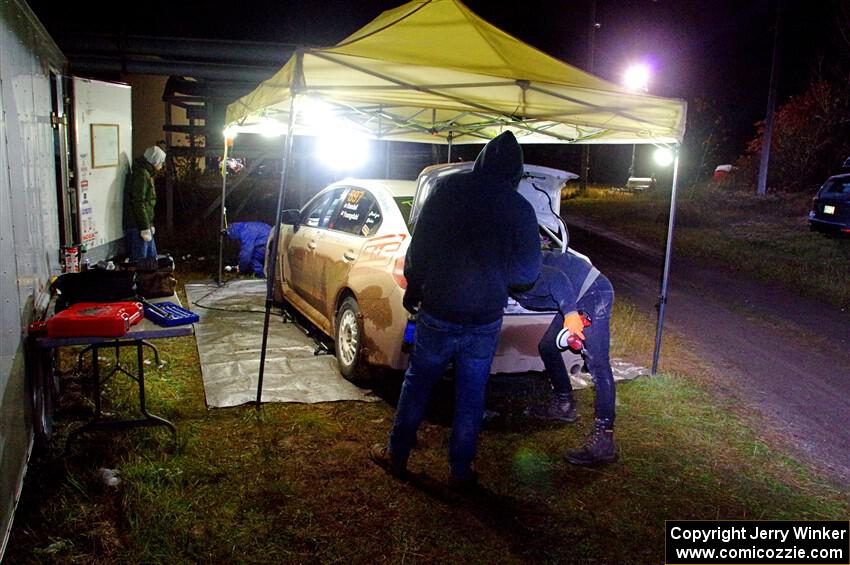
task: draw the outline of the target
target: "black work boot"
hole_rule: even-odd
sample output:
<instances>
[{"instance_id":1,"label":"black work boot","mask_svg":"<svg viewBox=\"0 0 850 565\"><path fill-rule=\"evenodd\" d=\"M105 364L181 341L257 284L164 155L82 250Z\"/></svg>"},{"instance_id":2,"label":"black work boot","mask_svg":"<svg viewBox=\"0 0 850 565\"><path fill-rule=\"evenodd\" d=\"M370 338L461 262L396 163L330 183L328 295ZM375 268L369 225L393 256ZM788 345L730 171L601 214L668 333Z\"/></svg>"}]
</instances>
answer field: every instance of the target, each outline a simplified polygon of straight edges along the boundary
<instances>
[{"instance_id":1,"label":"black work boot","mask_svg":"<svg viewBox=\"0 0 850 565\"><path fill-rule=\"evenodd\" d=\"M591 466L616 462L618 456L613 436L613 429L607 429L603 427L596 426L581 449L568 451L565 456L566 460L572 464L582 466Z\"/></svg>"},{"instance_id":2,"label":"black work boot","mask_svg":"<svg viewBox=\"0 0 850 565\"><path fill-rule=\"evenodd\" d=\"M564 395L555 395L547 404L529 407L523 413L528 417L539 419L565 422L570 423L575 422L577 418L576 403L572 396Z\"/></svg>"}]
</instances>

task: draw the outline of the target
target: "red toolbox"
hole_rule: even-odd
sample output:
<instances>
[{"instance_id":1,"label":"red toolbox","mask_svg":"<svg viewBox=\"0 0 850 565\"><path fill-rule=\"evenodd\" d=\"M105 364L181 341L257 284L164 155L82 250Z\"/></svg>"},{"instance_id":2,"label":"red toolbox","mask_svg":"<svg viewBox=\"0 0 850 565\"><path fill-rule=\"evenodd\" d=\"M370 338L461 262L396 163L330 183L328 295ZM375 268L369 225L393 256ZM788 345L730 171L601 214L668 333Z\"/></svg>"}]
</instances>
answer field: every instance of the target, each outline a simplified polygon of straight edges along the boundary
<instances>
[{"instance_id":1,"label":"red toolbox","mask_svg":"<svg viewBox=\"0 0 850 565\"><path fill-rule=\"evenodd\" d=\"M82 302L71 306L47 320L47 336L53 338L86 336L105 337L120 337L126 334L130 327L140 322L143 318L143 304L136 302L120 302L104 303Z\"/></svg>"}]
</instances>

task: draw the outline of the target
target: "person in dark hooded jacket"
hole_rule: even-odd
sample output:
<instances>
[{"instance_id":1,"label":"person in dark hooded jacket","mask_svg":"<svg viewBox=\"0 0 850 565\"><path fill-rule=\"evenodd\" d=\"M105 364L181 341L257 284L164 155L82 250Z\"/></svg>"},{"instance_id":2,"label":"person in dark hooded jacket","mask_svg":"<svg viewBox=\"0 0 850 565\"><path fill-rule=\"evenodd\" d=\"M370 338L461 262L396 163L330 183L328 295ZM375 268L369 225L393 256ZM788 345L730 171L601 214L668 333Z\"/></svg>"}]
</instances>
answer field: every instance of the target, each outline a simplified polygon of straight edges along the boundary
<instances>
[{"instance_id":1,"label":"person in dark hooded jacket","mask_svg":"<svg viewBox=\"0 0 850 565\"><path fill-rule=\"evenodd\" d=\"M506 132L493 139L482 149L471 171L460 172L440 178L422 209L406 257L404 272L407 282L404 303L406 310L418 314L413 350L403 384L389 443L373 445L369 455L377 463L395 474L403 474L433 386L441 377L451 361L455 365L455 406L449 453L451 479L459 485L473 483L477 477L472 468L484 409L485 387L496 348L509 290L529 289L538 277L541 263L541 253L536 216L531 205L516 190L523 174L523 153L512 133Z\"/></svg>"},{"instance_id":2,"label":"person in dark hooded jacket","mask_svg":"<svg viewBox=\"0 0 850 565\"><path fill-rule=\"evenodd\" d=\"M260 277L264 276L264 265L266 248L271 226L263 222L236 222L229 225L227 229L228 238L232 240L238 239L240 243L239 259L238 264L240 273L247 274L254 274Z\"/></svg>"}]
</instances>

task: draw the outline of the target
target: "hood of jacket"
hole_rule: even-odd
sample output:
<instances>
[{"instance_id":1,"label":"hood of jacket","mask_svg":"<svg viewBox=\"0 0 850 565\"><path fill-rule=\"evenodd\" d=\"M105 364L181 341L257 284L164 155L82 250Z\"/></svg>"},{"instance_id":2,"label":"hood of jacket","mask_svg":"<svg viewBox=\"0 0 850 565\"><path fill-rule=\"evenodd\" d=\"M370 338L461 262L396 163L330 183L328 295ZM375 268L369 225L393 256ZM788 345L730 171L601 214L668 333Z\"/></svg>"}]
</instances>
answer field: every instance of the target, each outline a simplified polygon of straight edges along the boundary
<instances>
[{"instance_id":1,"label":"hood of jacket","mask_svg":"<svg viewBox=\"0 0 850 565\"><path fill-rule=\"evenodd\" d=\"M497 181L503 181L509 183L514 190L518 185L522 177L524 164L522 150L514 135L509 131L501 134L487 143L476 159L473 169L474 173L483 175Z\"/></svg>"},{"instance_id":2,"label":"hood of jacket","mask_svg":"<svg viewBox=\"0 0 850 565\"><path fill-rule=\"evenodd\" d=\"M134 160L133 169L138 168L141 170L145 170L152 176L156 175L156 171L152 165L143 157L139 157Z\"/></svg>"}]
</instances>

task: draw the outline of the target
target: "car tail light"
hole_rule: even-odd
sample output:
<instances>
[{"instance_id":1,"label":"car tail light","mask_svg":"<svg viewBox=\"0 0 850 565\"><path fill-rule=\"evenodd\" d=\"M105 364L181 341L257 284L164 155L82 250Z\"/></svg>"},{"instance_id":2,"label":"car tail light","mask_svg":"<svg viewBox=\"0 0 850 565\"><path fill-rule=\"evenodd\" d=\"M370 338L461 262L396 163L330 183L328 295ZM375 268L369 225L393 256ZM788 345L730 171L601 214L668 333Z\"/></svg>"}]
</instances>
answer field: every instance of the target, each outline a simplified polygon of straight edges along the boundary
<instances>
[{"instance_id":1,"label":"car tail light","mask_svg":"<svg viewBox=\"0 0 850 565\"><path fill-rule=\"evenodd\" d=\"M394 280L398 286L402 289L406 289L407 285L406 279L404 275L404 271L405 255L399 255L395 260L393 267L392 274Z\"/></svg>"}]
</instances>

